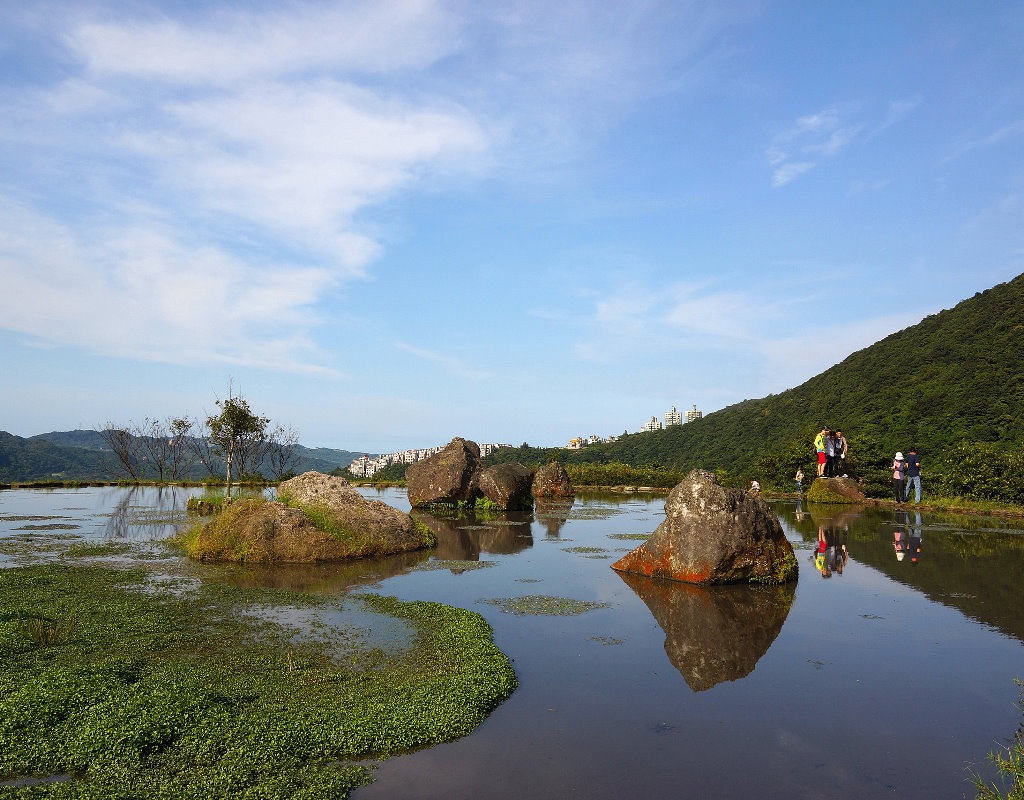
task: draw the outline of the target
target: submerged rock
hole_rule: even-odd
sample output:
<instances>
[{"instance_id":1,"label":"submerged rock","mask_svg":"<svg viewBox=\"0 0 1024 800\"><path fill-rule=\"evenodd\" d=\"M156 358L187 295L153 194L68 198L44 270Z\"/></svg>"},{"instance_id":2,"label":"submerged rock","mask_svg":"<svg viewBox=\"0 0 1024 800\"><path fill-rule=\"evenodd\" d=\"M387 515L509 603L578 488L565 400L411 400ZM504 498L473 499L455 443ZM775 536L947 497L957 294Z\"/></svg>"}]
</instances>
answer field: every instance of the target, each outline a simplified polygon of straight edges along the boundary
<instances>
[{"instance_id":1,"label":"submerged rock","mask_svg":"<svg viewBox=\"0 0 1024 800\"><path fill-rule=\"evenodd\" d=\"M808 492L806 499L810 502L846 504L844 503L865 503L867 499L854 479L848 478L822 478L815 479Z\"/></svg>"},{"instance_id":2,"label":"submerged rock","mask_svg":"<svg viewBox=\"0 0 1024 800\"><path fill-rule=\"evenodd\" d=\"M406 472L407 493L412 507L422 507L437 503L455 503L473 501L480 495L477 480L480 469L480 449L475 442L456 437L439 452L423 460L409 465Z\"/></svg>"},{"instance_id":3,"label":"submerged rock","mask_svg":"<svg viewBox=\"0 0 1024 800\"><path fill-rule=\"evenodd\" d=\"M186 539L186 549L190 556L204 560L221 560L255 562L313 562L395 554L433 546L437 540L428 529L416 525L410 516L379 501L365 499L342 478L311 472L282 483L277 494L285 502L273 502L255 498L234 501L215 519Z\"/></svg>"},{"instance_id":4,"label":"submerged rock","mask_svg":"<svg viewBox=\"0 0 1024 800\"><path fill-rule=\"evenodd\" d=\"M567 472L560 462L552 462L538 469L533 478L532 492L535 498L569 498L574 497L574 489Z\"/></svg>"},{"instance_id":5,"label":"submerged rock","mask_svg":"<svg viewBox=\"0 0 1024 800\"><path fill-rule=\"evenodd\" d=\"M792 549L776 516L759 497L740 490L721 486L711 472L694 470L670 492L665 504L666 518L648 540L611 566L614 570L699 584L713 584L743 582L780 583L797 578L797 563Z\"/></svg>"},{"instance_id":6,"label":"submerged rock","mask_svg":"<svg viewBox=\"0 0 1024 800\"><path fill-rule=\"evenodd\" d=\"M532 505L532 485L534 472L520 463L508 462L488 467L479 473L477 484L482 494L498 509L516 509L527 508Z\"/></svg>"},{"instance_id":7,"label":"submerged rock","mask_svg":"<svg viewBox=\"0 0 1024 800\"><path fill-rule=\"evenodd\" d=\"M694 692L704 691L722 682L739 680L750 674L777 637L789 613L795 593L795 586L748 587L730 586L703 587L625 573L619 576L646 604L665 634L665 650L669 659Z\"/></svg>"}]
</instances>

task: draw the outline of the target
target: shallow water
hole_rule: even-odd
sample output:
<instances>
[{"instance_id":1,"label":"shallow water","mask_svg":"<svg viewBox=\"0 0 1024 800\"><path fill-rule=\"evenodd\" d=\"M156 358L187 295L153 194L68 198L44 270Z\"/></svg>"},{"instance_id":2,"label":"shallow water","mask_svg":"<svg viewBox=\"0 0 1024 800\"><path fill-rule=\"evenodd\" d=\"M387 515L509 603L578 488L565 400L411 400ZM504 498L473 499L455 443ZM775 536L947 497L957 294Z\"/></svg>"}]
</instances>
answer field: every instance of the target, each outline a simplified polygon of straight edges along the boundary
<instances>
[{"instance_id":1,"label":"shallow water","mask_svg":"<svg viewBox=\"0 0 1024 800\"><path fill-rule=\"evenodd\" d=\"M491 519L422 516L440 537L436 551L347 564L268 569L185 564L159 544L182 520L190 489L79 489L0 491L0 566L68 558L67 548L76 543L125 543L126 549L92 558L101 563L147 565L156 572L325 593L365 590L468 607L489 619L499 646L514 660L521 687L475 732L461 740L389 760L378 766L375 783L354 792L357 800L368 798L634 796L853 798L973 798L967 771L1022 724L1014 677L1024 677L1024 534L1014 522L923 513L805 507L782 501L774 506L797 553L802 575L797 585L778 589L730 588L711 590L617 574L609 564L640 542L612 536L651 533L662 519L664 497L587 494L570 507L539 509L536 515ZM607 605L575 615L516 615L486 600L542 595ZM825 581L809 561L820 527L846 540L850 558L842 572ZM402 490L367 490L363 493L408 511ZM22 529L52 523L75 528ZM17 520L27 516L54 516L60 519ZM423 568L443 559L442 569Z\"/></svg>"}]
</instances>

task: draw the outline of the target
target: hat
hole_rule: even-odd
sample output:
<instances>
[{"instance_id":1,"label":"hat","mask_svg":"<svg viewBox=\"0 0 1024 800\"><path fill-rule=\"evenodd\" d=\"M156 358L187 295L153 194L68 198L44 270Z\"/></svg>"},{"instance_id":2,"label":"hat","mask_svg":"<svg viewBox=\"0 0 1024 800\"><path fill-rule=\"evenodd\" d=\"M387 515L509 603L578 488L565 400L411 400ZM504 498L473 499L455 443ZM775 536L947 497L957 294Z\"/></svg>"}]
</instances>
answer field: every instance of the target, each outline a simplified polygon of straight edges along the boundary
<instances>
[{"instance_id":1,"label":"hat","mask_svg":"<svg viewBox=\"0 0 1024 800\"><path fill-rule=\"evenodd\" d=\"M899 460L903 460L904 458L903 453L898 451L895 455L895 459Z\"/></svg>"}]
</instances>

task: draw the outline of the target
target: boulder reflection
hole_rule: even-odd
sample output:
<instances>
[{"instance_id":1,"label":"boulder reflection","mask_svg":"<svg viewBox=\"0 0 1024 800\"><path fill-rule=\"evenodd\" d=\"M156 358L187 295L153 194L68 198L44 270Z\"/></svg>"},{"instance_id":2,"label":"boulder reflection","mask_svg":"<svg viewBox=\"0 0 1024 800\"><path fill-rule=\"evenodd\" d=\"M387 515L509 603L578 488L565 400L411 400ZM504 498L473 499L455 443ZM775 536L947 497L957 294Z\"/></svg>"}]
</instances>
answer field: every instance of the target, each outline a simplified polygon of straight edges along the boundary
<instances>
[{"instance_id":1,"label":"boulder reflection","mask_svg":"<svg viewBox=\"0 0 1024 800\"><path fill-rule=\"evenodd\" d=\"M427 560L431 551L424 550L403 553L380 558L364 558L341 561L306 564L248 565L216 567L211 571L218 579L232 586L287 589L293 591L314 594L330 594L344 592L351 588L375 584L384 579L407 573L420 563Z\"/></svg>"},{"instance_id":2,"label":"boulder reflection","mask_svg":"<svg viewBox=\"0 0 1024 800\"><path fill-rule=\"evenodd\" d=\"M481 514L470 512L445 514L415 510L411 513L415 520L427 526L437 536L438 542L434 554L438 559L477 561L482 552L497 554L514 554L532 546L533 542L531 526L533 515L529 512L504 512Z\"/></svg>"},{"instance_id":3,"label":"boulder reflection","mask_svg":"<svg viewBox=\"0 0 1024 800\"><path fill-rule=\"evenodd\" d=\"M700 587L695 585L626 573L618 573L620 578L644 601L666 635L665 648L669 660L695 692L707 690L722 682L742 679L749 674L777 637L788 615L795 593L795 583L775 587L733 586Z\"/></svg>"},{"instance_id":4,"label":"boulder reflection","mask_svg":"<svg viewBox=\"0 0 1024 800\"><path fill-rule=\"evenodd\" d=\"M535 512L537 521L544 525L546 532L546 536L556 538L560 536L560 531L566 522L574 504L574 498L565 498L561 499L540 499L536 500Z\"/></svg>"}]
</instances>

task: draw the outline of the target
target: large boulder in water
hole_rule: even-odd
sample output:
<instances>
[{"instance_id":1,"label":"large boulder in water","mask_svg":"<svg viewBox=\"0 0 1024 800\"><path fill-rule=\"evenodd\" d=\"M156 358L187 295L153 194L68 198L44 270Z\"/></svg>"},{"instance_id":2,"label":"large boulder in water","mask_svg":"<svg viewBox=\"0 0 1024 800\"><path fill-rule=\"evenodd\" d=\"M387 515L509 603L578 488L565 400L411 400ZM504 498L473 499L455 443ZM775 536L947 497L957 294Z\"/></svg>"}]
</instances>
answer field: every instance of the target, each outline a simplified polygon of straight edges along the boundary
<instances>
[{"instance_id":1,"label":"large boulder in water","mask_svg":"<svg viewBox=\"0 0 1024 800\"><path fill-rule=\"evenodd\" d=\"M437 503L456 503L474 500L479 494L477 483L477 474L480 470L480 449L475 442L456 437L439 452L423 460L409 465L406 472L407 491L410 503L414 507L428 506Z\"/></svg>"},{"instance_id":2,"label":"large boulder in water","mask_svg":"<svg viewBox=\"0 0 1024 800\"><path fill-rule=\"evenodd\" d=\"M552 462L538 469L533 478L532 492L535 498L569 498L574 497L574 489L567 473L562 464L558 462Z\"/></svg>"},{"instance_id":3,"label":"large boulder in water","mask_svg":"<svg viewBox=\"0 0 1024 800\"><path fill-rule=\"evenodd\" d=\"M532 506L532 495L533 471L520 463L510 462L494 465L484 469L478 474L477 484L481 492L497 509L518 509Z\"/></svg>"},{"instance_id":4,"label":"large boulder in water","mask_svg":"<svg viewBox=\"0 0 1024 800\"><path fill-rule=\"evenodd\" d=\"M694 470L670 492L665 504L666 518L648 540L611 566L618 571L701 584L748 582L780 583L797 578L797 564L793 551L776 516L758 496L740 490L721 486L711 472Z\"/></svg>"},{"instance_id":5,"label":"large boulder in water","mask_svg":"<svg viewBox=\"0 0 1024 800\"><path fill-rule=\"evenodd\" d=\"M253 498L234 501L216 518L186 540L186 549L190 556L204 560L220 560L254 562L313 562L395 554L433 546L437 540L428 529L416 525L410 516L379 501L365 499L342 478L311 472L282 483L277 494L284 502L271 502Z\"/></svg>"}]
</instances>

